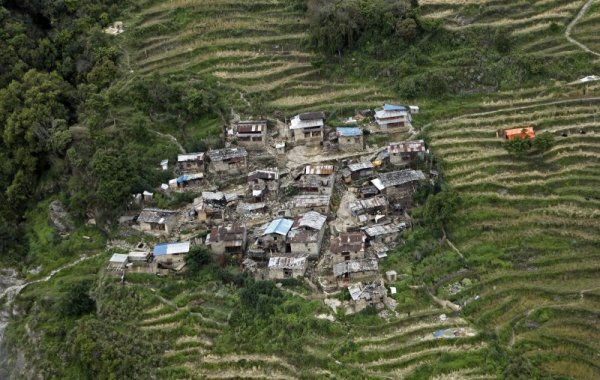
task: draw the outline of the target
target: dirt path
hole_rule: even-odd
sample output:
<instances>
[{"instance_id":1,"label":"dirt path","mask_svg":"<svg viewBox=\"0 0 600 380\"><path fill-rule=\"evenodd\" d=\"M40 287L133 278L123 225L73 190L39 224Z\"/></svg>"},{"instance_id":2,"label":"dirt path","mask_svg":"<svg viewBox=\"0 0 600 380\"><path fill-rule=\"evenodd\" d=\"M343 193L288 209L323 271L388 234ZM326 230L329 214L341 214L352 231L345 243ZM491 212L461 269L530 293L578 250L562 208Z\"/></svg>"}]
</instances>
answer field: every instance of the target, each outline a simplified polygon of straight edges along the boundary
<instances>
[{"instance_id":1,"label":"dirt path","mask_svg":"<svg viewBox=\"0 0 600 380\"><path fill-rule=\"evenodd\" d=\"M151 131L164 138L166 138L170 140L177 146L181 153L185 154L186 152L186 150L184 148L175 137L169 134L162 133L155 130L151 130Z\"/></svg>"},{"instance_id":2,"label":"dirt path","mask_svg":"<svg viewBox=\"0 0 600 380\"><path fill-rule=\"evenodd\" d=\"M594 51L582 43L571 37L572 30L577 24L587 13L593 4L594 0L588 0L584 5L576 16L569 24L566 29L564 34L566 38L570 43L574 44L583 50L596 56L600 57L600 53Z\"/></svg>"}]
</instances>

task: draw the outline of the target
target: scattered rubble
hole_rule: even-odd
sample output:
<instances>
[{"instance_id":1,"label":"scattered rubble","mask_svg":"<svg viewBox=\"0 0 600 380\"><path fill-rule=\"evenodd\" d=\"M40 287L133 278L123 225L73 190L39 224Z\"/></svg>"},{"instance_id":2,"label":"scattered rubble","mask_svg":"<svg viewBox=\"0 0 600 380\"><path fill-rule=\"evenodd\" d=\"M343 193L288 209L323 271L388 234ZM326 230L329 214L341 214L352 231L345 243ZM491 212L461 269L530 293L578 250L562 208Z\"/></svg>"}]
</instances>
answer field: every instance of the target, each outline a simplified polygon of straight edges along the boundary
<instances>
[{"instance_id":1,"label":"scattered rubble","mask_svg":"<svg viewBox=\"0 0 600 380\"><path fill-rule=\"evenodd\" d=\"M65 209L64 204L60 201L56 200L51 202L48 209L49 222L57 231L62 238L68 237L74 228L73 222L71 218Z\"/></svg>"}]
</instances>

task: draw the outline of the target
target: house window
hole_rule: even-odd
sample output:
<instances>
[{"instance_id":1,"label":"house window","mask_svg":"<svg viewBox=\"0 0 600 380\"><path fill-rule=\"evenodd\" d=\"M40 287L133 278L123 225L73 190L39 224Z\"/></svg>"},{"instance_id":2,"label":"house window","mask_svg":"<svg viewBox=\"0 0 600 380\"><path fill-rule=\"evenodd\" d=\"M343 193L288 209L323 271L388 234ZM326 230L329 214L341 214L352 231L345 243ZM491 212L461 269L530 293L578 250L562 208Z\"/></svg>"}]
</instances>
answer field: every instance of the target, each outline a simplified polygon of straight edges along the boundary
<instances>
[{"instance_id":1,"label":"house window","mask_svg":"<svg viewBox=\"0 0 600 380\"><path fill-rule=\"evenodd\" d=\"M283 270L284 278L291 278L293 273L291 269L285 269Z\"/></svg>"}]
</instances>

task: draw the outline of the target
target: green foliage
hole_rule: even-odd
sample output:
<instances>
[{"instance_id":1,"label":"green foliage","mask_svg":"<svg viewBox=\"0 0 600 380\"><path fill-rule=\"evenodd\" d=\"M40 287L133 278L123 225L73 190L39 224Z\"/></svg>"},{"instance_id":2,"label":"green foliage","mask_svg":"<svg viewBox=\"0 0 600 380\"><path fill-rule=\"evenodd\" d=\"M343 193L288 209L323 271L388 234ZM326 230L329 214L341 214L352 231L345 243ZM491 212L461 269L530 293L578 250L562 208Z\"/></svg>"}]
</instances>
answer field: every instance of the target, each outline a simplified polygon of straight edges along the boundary
<instances>
[{"instance_id":1,"label":"green foliage","mask_svg":"<svg viewBox=\"0 0 600 380\"><path fill-rule=\"evenodd\" d=\"M310 0L308 4L308 12L311 25L311 40L315 47L329 54L341 54L343 50L353 49L362 39L373 38L390 38L395 35L400 36L406 42L414 41L418 33L418 23L410 17L409 13L411 6L407 1L403 0L386 1L382 0L346 0L334 2L319 0Z\"/></svg>"},{"instance_id":2,"label":"green foliage","mask_svg":"<svg viewBox=\"0 0 600 380\"><path fill-rule=\"evenodd\" d=\"M444 190L428 198L423 209L423 215L429 224L437 228L443 228L452 220L456 217L456 213L460 209L462 201L458 193L452 190Z\"/></svg>"},{"instance_id":3,"label":"green foliage","mask_svg":"<svg viewBox=\"0 0 600 380\"><path fill-rule=\"evenodd\" d=\"M89 379L128 379L151 378L159 364L157 359L160 346L153 343L149 336L133 326L124 327L110 320L102 320L92 317L81 319L68 337L69 359L84 369Z\"/></svg>"},{"instance_id":4,"label":"green foliage","mask_svg":"<svg viewBox=\"0 0 600 380\"><path fill-rule=\"evenodd\" d=\"M283 295L280 290L276 288L272 281L257 281L249 284L241 291L240 296L241 305L247 310L262 316L268 315L272 313L275 307L283 302Z\"/></svg>"},{"instance_id":5,"label":"green foliage","mask_svg":"<svg viewBox=\"0 0 600 380\"><path fill-rule=\"evenodd\" d=\"M516 157L522 157L526 155L529 151L531 147L531 139L527 138L516 137L511 140L504 141L503 144L504 149L510 154Z\"/></svg>"},{"instance_id":6,"label":"green foliage","mask_svg":"<svg viewBox=\"0 0 600 380\"><path fill-rule=\"evenodd\" d=\"M91 284L88 282L79 282L71 284L67 287L66 293L61 300L61 311L63 315L70 317L79 317L94 312L96 307L95 300L90 297L90 290Z\"/></svg>"},{"instance_id":7,"label":"green foliage","mask_svg":"<svg viewBox=\"0 0 600 380\"><path fill-rule=\"evenodd\" d=\"M553 134L548 132L537 134L533 140L532 145L533 149L540 153L548 151L555 143L555 139Z\"/></svg>"},{"instance_id":8,"label":"green foliage","mask_svg":"<svg viewBox=\"0 0 600 380\"><path fill-rule=\"evenodd\" d=\"M187 270L186 274L190 277L196 277L200 272L204 268L209 265L213 262L211 253L203 246L194 246L188 253L185 257L185 259Z\"/></svg>"}]
</instances>

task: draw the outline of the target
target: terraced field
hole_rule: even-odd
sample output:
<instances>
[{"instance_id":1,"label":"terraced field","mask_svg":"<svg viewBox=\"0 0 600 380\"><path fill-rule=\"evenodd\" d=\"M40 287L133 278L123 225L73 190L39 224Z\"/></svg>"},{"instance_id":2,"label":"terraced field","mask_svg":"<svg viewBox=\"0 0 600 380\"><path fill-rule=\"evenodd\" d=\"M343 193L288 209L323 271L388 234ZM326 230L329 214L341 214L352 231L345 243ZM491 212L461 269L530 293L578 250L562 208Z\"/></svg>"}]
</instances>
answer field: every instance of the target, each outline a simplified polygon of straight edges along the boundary
<instances>
[{"instance_id":1,"label":"terraced field","mask_svg":"<svg viewBox=\"0 0 600 380\"><path fill-rule=\"evenodd\" d=\"M286 2L282 0L266 0L247 2L232 0L180 0L155 2L146 7L129 22L129 36L127 42L132 68L137 75L150 75L157 73L162 75L191 74L210 74L226 83L236 94L233 99L244 99L236 106L243 109L255 96L262 96L261 101L275 109L292 112L299 110L326 108L330 110L379 105L382 101L390 99L389 94L383 93L370 83L334 83L319 75L319 70L312 65L313 53L305 48L308 24L303 15L286 8Z\"/></svg>"},{"instance_id":2,"label":"terraced field","mask_svg":"<svg viewBox=\"0 0 600 380\"><path fill-rule=\"evenodd\" d=\"M598 34L598 30L597 26L600 21L600 3L593 1L587 11L572 30L572 37L592 50L600 54L600 37Z\"/></svg>"},{"instance_id":3,"label":"terraced field","mask_svg":"<svg viewBox=\"0 0 600 380\"><path fill-rule=\"evenodd\" d=\"M466 310L476 324L495 329L506 346L523 354L540 367L554 374L586 379L600 377L597 355L600 347L595 340L586 338L590 334L597 336L600 314L600 195L597 190L600 180L600 120L596 116L600 108L600 99L575 101L565 104L537 104L526 110L505 109L486 115L467 116L435 125L429 132L435 152L444 159L445 173L451 186L463 195L468 206L461 212L459 224L453 228L452 238L472 267L479 268L480 282L455 297L470 302ZM557 137L557 144L545 154L516 159L506 154L495 134L498 129L533 123L538 132L549 131Z\"/></svg>"},{"instance_id":4,"label":"terraced field","mask_svg":"<svg viewBox=\"0 0 600 380\"><path fill-rule=\"evenodd\" d=\"M574 54L581 53L581 49L567 40L563 33L566 27L575 17L587 0L550 0L527 2L517 2L493 0L476 1L420 0L424 16L436 19L443 20L445 27L456 30L463 30L491 26L505 28L513 40L524 52L542 57L553 56L569 56ZM584 21L581 26L577 28L577 37L583 38L582 42L597 39L596 34L593 28L594 21L592 16L588 21Z\"/></svg>"}]
</instances>

